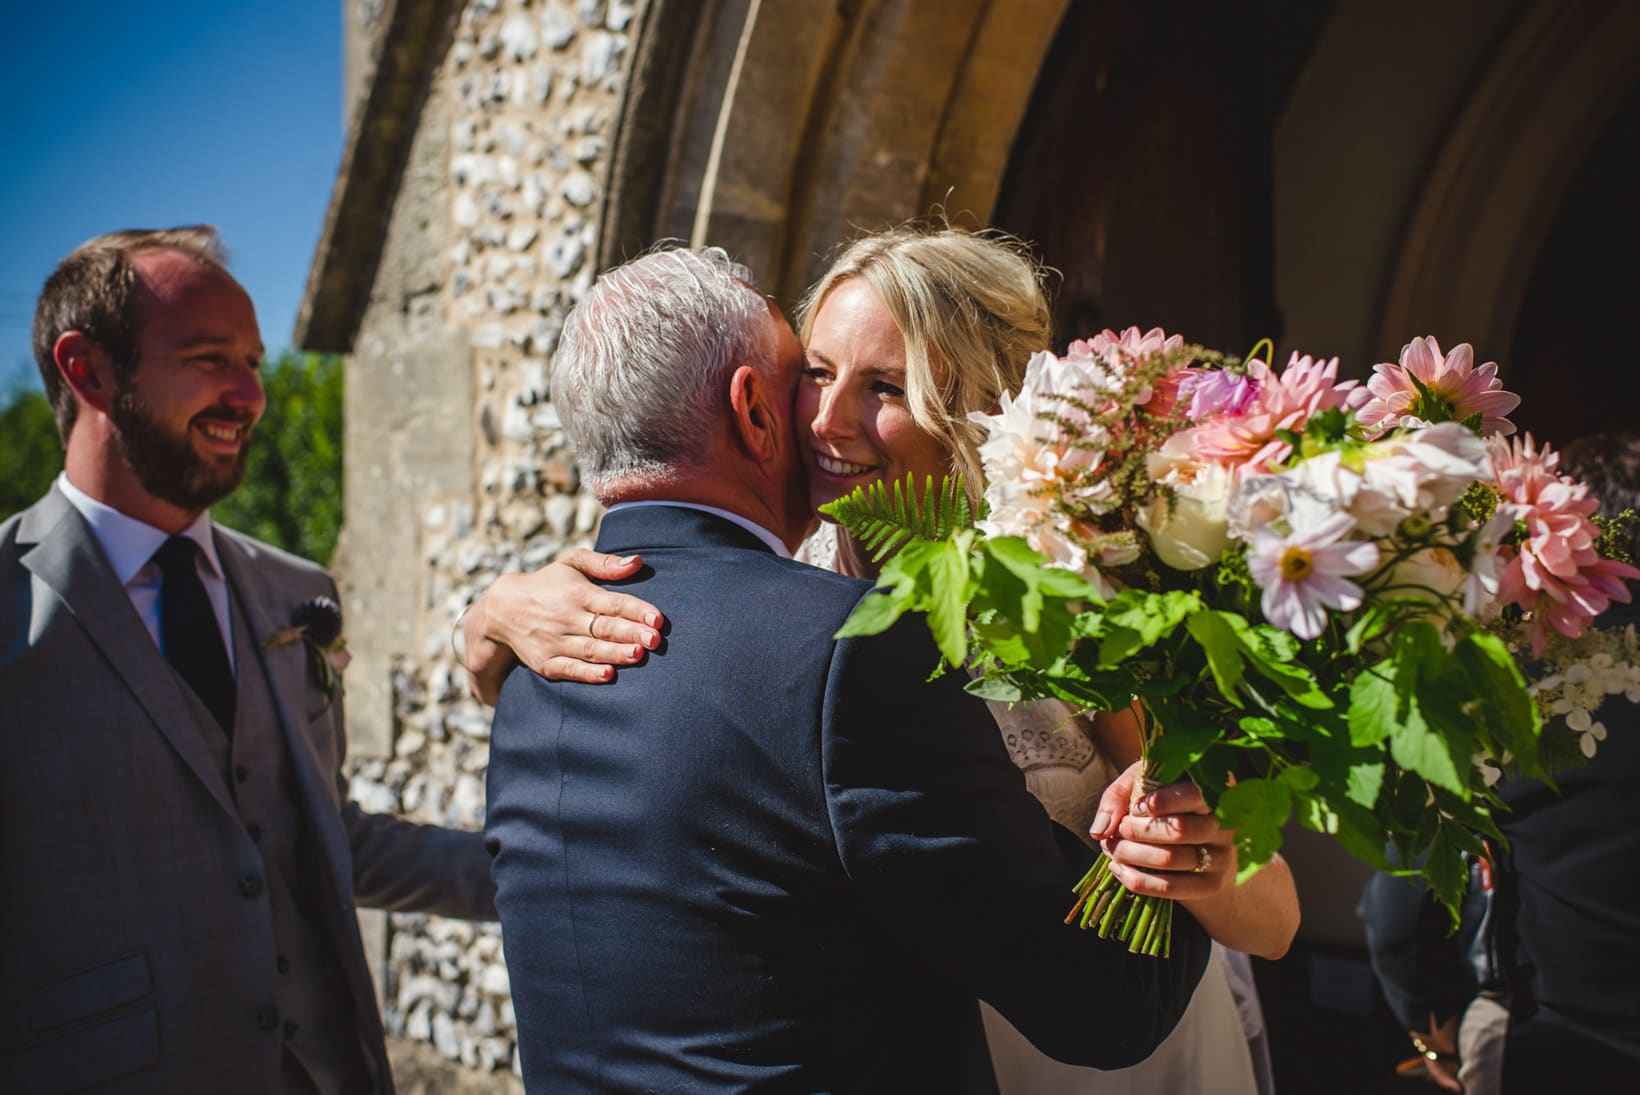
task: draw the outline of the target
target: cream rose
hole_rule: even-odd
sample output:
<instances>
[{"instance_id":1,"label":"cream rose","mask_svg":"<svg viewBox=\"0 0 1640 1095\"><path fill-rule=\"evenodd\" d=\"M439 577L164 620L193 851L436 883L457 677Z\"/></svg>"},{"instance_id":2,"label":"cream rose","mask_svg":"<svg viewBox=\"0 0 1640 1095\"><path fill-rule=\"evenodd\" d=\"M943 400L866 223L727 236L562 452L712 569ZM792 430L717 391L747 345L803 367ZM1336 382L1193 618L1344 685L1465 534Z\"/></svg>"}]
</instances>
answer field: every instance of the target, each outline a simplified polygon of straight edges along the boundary
<instances>
[{"instance_id":1,"label":"cream rose","mask_svg":"<svg viewBox=\"0 0 1640 1095\"><path fill-rule=\"evenodd\" d=\"M1147 533L1158 557L1167 565L1177 570L1198 570L1218 561L1229 540L1227 514L1231 483L1228 470L1216 462L1197 457L1191 431L1185 431L1168 439L1161 449L1147 458L1147 472L1153 480L1172 488L1172 503L1162 491L1152 496L1137 514L1137 525Z\"/></svg>"}]
</instances>

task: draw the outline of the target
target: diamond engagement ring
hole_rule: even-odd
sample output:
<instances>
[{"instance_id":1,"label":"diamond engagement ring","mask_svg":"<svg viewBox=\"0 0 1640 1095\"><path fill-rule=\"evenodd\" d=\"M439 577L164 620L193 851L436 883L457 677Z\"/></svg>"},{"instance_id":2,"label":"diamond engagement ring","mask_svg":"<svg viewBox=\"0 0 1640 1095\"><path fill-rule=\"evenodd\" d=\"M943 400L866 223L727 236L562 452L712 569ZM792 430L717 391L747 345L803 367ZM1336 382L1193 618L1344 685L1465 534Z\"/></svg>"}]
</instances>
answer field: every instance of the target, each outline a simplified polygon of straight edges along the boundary
<instances>
[{"instance_id":1,"label":"diamond engagement ring","mask_svg":"<svg viewBox=\"0 0 1640 1095\"><path fill-rule=\"evenodd\" d=\"M1197 862L1195 866L1192 870L1192 873L1204 873L1209 869L1212 863L1212 857L1207 845L1197 845Z\"/></svg>"}]
</instances>

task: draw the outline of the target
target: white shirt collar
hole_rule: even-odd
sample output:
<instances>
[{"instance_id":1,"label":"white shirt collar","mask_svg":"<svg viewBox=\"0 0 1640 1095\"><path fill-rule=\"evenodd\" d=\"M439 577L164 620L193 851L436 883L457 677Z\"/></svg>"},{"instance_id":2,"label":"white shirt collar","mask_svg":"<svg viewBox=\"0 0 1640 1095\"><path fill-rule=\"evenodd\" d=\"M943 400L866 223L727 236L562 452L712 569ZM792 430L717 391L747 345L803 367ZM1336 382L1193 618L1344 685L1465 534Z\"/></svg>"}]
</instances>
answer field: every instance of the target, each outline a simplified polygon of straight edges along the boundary
<instances>
[{"instance_id":1,"label":"white shirt collar","mask_svg":"<svg viewBox=\"0 0 1640 1095\"><path fill-rule=\"evenodd\" d=\"M697 510L711 514L726 520L750 532L782 558L792 558L791 553L780 539L767 529L739 514L716 507L698 503L669 500L644 500L618 503L608 508L608 512L612 513L627 509L661 506L670 506Z\"/></svg>"},{"instance_id":2,"label":"white shirt collar","mask_svg":"<svg viewBox=\"0 0 1640 1095\"><path fill-rule=\"evenodd\" d=\"M121 585L128 585L136 574L149 564L154 554L169 537L168 533L121 512L91 497L68 481L65 471L57 477L56 486L85 520L103 551ZM192 524L178 534L191 539L199 546L208 569L215 578L222 579L222 571L214 540L209 513L200 514Z\"/></svg>"}]
</instances>

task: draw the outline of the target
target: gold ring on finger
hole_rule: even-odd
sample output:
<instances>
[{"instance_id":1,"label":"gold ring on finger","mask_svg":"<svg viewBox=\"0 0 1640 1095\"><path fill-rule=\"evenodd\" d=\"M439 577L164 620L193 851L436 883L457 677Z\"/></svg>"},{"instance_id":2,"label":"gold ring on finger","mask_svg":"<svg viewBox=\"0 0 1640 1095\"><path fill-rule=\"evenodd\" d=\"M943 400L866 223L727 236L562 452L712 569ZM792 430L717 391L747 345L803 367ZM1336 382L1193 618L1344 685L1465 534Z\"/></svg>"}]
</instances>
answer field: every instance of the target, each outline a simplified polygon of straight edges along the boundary
<instances>
[{"instance_id":1,"label":"gold ring on finger","mask_svg":"<svg viewBox=\"0 0 1640 1095\"><path fill-rule=\"evenodd\" d=\"M1211 867L1212 861L1211 853L1206 845L1197 845L1197 862L1191 873L1204 873Z\"/></svg>"}]
</instances>

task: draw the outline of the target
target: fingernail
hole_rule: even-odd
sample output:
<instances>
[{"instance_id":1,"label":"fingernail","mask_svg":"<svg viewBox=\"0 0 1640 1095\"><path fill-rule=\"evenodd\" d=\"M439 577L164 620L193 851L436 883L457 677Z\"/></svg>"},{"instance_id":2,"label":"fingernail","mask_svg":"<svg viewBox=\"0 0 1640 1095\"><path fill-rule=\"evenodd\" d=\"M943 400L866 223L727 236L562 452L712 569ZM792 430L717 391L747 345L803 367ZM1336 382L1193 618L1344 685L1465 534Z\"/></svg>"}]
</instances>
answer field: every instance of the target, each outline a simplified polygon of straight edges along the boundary
<instances>
[{"instance_id":1,"label":"fingernail","mask_svg":"<svg viewBox=\"0 0 1640 1095\"><path fill-rule=\"evenodd\" d=\"M640 645L636 645L631 648L630 655L635 661L642 658L645 649Z\"/></svg>"},{"instance_id":2,"label":"fingernail","mask_svg":"<svg viewBox=\"0 0 1640 1095\"><path fill-rule=\"evenodd\" d=\"M1110 812L1101 810L1096 816L1090 830L1090 835L1099 840L1107 835L1110 822Z\"/></svg>"},{"instance_id":3,"label":"fingernail","mask_svg":"<svg viewBox=\"0 0 1640 1095\"><path fill-rule=\"evenodd\" d=\"M1153 804L1151 796L1147 795L1142 797L1132 804L1131 809L1132 813L1139 816L1150 816Z\"/></svg>"},{"instance_id":4,"label":"fingernail","mask_svg":"<svg viewBox=\"0 0 1640 1095\"><path fill-rule=\"evenodd\" d=\"M659 636L657 632L645 632L642 638L642 644L646 647L653 649L658 646Z\"/></svg>"},{"instance_id":5,"label":"fingernail","mask_svg":"<svg viewBox=\"0 0 1640 1095\"><path fill-rule=\"evenodd\" d=\"M624 566L632 565L638 558L635 554L621 558L619 561L619 565Z\"/></svg>"},{"instance_id":6,"label":"fingernail","mask_svg":"<svg viewBox=\"0 0 1640 1095\"><path fill-rule=\"evenodd\" d=\"M658 628L661 624L661 619L658 613L651 613L646 614L644 622L651 627Z\"/></svg>"}]
</instances>

